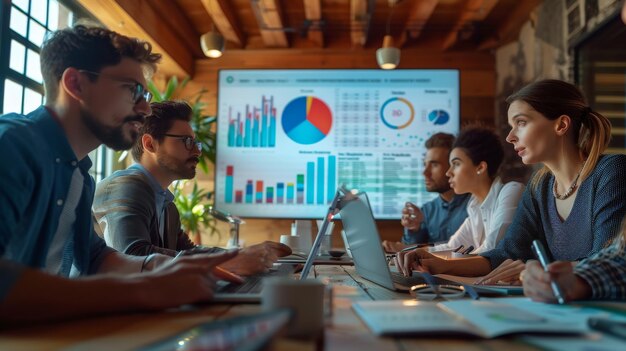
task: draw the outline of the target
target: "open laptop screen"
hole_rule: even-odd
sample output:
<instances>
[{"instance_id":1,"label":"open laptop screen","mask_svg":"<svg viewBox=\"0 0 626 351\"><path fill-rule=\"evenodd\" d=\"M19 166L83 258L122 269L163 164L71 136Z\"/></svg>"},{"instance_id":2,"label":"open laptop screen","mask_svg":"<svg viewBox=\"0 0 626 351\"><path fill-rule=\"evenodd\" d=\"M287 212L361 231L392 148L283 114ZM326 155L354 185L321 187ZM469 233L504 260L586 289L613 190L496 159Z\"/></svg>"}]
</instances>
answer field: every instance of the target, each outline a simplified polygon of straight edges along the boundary
<instances>
[{"instance_id":1,"label":"open laptop screen","mask_svg":"<svg viewBox=\"0 0 626 351\"><path fill-rule=\"evenodd\" d=\"M380 243L380 239L374 218L369 203L367 195L364 192L357 195L359 201L353 201L343 206L340 212L342 223L356 269L359 275L380 285L390 289L394 289L393 283L386 259L384 251Z\"/></svg>"},{"instance_id":2,"label":"open laptop screen","mask_svg":"<svg viewBox=\"0 0 626 351\"><path fill-rule=\"evenodd\" d=\"M324 236L326 232L330 222L333 218L336 209L342 196L344 195L344 190L340 187L336 192L334 197L328 210L318 230L316 237L303 268L300 276L300 280L305 280L308 276L315 260L317 256Z\"/></svg>"}]
</instances>

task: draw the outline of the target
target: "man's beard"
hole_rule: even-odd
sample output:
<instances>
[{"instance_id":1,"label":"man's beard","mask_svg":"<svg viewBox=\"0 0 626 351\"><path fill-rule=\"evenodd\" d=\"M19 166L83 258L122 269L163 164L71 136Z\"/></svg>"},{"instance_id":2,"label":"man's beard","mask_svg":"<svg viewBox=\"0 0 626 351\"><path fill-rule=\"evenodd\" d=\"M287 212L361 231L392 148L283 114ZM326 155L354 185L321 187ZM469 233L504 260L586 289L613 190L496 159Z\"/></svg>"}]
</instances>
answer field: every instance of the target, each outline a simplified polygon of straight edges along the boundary
<instances>
[{"instance_id":1,"label":"man's beard","mask_svg":"<svg viewBox=\"0 0 626 351\"><path fill-rule=\"evenodd\" d=\"M187 166L188 162L193 160L197 161L199 157L191 157L182 162L175 159L166 154L157 153L157 162L161 168L168 170L172 174L176 176L176 179L193 179L196 174L196 167L191 168Z\"/></svg>"},{"instance_id":2,"label":"man's beard","mask_svg":"<svg viewBox=\"0 0 626 351\"><path fill-rule=\"evenodd\" d=\"M445 193L450 190L452 189L446 179L446 183L444 184L436 184L430 188L427 188L427 191L430 192L435 192L441 194Z\"/></svg>"},{"instance_id":3,"label":"man's beard","mask_svg":"<svg viewBox=\"0 0 626 351\"><path fill-rule=\"evenodd\" d=\"M124 125L128 122L136 121L143 123L145 117L138 115L126 117L123 122L119 127L110 127L103 125L94 118L92 114L85 109L81 108L80 114L82 122L86 125L90 132L104 144L109 147L117 151L126 150L133 146L138 137L138 132L134 130L130 130L130 138L126 139L123 129Z\"/></svg>"}]
</instances>

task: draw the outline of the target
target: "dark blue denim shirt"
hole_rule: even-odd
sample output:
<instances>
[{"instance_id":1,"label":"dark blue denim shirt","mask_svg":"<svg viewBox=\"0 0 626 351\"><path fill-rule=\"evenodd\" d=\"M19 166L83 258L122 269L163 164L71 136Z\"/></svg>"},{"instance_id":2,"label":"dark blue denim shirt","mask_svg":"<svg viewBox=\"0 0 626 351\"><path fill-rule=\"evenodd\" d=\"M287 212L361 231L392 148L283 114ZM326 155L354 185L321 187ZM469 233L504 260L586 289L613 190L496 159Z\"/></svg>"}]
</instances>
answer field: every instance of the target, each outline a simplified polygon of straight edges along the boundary
<instances>
[{"instance_id":1,"label":"dark blue denim shirt","mask_svg":"<svg viewBox=\"0 0 626 351\"><path fill-rule=\"evenodd\" d=\"M78 161L60 124L43 105L28 115L9 114L0 117L0 301L4 299L26 266L38 270L45 266L48 251L57 227L74 170L78 166L84 178L82 195L77 206L74 227L73 271L78 275L85 275L95 273L105 256L114 251L106 246L103 240L97 236L93 229L91 212L94 190L94 179L87 173L92 164L88 156Z\"/></svg>"}]
</instances>

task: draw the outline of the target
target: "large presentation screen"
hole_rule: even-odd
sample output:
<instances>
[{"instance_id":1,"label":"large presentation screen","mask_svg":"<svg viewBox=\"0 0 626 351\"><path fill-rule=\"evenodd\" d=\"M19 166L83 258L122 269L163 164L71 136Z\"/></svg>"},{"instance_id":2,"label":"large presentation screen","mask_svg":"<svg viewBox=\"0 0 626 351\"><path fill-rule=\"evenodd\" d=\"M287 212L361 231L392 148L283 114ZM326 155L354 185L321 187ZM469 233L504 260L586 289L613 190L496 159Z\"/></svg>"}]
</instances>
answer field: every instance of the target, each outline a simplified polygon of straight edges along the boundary
<instances>
[{"instance_id":1,"label":"large presentation screen","mask_svg":"<svg viewBox=\"0 0 626 351\"><path fill-rule=\"evenodd\" d=\"M270 218L319 218L323 216L339 184L367 192L376 219L399 219L405 202L410 201L419 205L437 196L426 191L422 174L426 140L435 132L459 133L459 71L450 69L363 70L220 70L218 88L217 152L215 186L215 208L243 217Z\"/></svg>"}]
</instances>

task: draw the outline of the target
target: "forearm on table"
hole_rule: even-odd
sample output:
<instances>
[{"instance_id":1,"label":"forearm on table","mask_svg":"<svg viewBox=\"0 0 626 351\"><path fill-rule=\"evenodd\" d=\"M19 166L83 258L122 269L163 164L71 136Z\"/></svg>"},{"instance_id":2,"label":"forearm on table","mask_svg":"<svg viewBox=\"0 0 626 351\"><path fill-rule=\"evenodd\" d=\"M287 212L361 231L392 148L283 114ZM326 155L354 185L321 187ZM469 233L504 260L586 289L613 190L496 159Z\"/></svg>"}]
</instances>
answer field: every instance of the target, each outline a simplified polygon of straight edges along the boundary
<instances>
[{"instance_id":1,"label":"forearm on table","mask_svg":"<svg viewBox=\"0 0 626 351\"><path fill-rule=\"evenodd\" d=\"M452 259L446 260L442 265L440 273L461 276L483 276L491 272L491 266L489 260L480 256L466 258Z\"/></svg>"},{"instance_id":2,"label":"forearm on table","mask_svg":"<svg viewBox=\"0 0 626 351\"><path fill-rule=\"evenodd\" d=\"M149 291L140 275L130 276L123 278L113 276L93 277L81 279L69 279L51 275L32 269L25 269L0 305L0 321L5 325L15 325L20 323L59 320L96 315L149 309L143 303L145 294Z\"/></svg>"},{"instance_id":3,"label":"forearm on table","mask_svg":"<svg viewBox=\"0 0 626 351\"><path fill-rule=\"evenodd\" d=\"M100 274L128 274L139 273L143 271L150 271L165 261L171 260L170 256L159 254L154 254L146 260L148 256L136 256L128 255L117 252L113 252L106 256L102 261L97 272Z\"/></svg>"}]
</instances>

